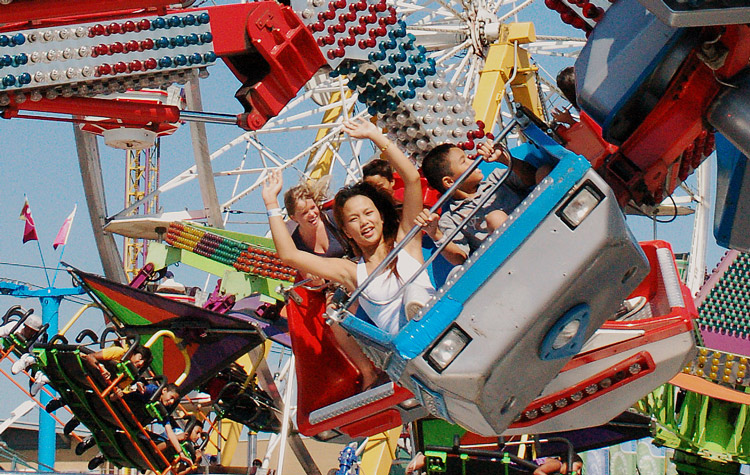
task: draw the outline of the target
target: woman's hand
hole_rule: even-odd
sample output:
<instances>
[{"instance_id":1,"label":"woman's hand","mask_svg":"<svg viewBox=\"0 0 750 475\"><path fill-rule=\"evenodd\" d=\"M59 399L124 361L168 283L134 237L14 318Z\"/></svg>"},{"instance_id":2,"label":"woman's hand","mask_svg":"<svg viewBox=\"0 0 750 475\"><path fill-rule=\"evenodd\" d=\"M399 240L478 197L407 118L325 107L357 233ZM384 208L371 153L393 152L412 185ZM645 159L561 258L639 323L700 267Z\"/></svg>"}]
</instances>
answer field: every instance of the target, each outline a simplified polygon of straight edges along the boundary
<instances>
[{"instance_id":1,"label":"woman's hand","mask_svg":"<svg viewBox=\"0 0 750 475\"><path fill-rule=\"evenodd\" d=\"M281 171L278 168L270 171L263 183L262 192L262 197L267 208L274 208L278 207L278 196L283 186L283 180Z\"/></svg>"},{"instance_id":2,"label":"woman's hand","mask_svg":"<svg viewBox=\"0 0 750 475\"><path fill-rule=\"evenodd\" d=\"M378 127L370 121L359 118L357 119L347 120L343 122L343 130L349 135L354 138L367 138L373 140L374 137L382 133Z\"/></svg>"},{"instance_id":3,"label":"woman's hand","mask_svg":"<svg viewBox=\"0 0 750 475\"><path fill-rule=\"evenodd\" d=\"M494 162L499 161L508 166L512 158L503 145L499 144L493 144L490 142L482 142L478 148L478 153L484 157L486 162Z\"/></svg>"}]
</instances>

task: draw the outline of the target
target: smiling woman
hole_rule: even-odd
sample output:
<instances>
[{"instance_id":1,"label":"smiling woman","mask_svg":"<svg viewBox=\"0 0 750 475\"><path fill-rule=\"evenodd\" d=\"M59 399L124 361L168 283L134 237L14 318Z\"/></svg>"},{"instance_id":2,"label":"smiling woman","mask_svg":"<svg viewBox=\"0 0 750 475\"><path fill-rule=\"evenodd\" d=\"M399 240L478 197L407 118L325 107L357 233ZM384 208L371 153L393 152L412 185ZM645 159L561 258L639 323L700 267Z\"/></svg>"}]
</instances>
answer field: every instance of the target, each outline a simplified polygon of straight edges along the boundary
<instances>
[{"instance_id":1,"label":"smiling woman","mask_svg":"<svg viewBox=\"0 0 750 475\"><path fill-rule=\"evenodd\" d=\"M422 190L418 171L398 147L392 144L373 123L362 120L344 123L344 130L353 138L368 138L377 146L404 181L404 201L400 223L393 204L387 198L370 185L360 184L340 191L335 200L334 213L338 224L352 246L359 263L339 258L326 258L300 251L289 234L281 218L277 198L282 186L280 173L273 172L264 185L263 196L267 208L272 235L280 258L286 263L303 272L308 272L337 283L351 291L384 260L395 244L406 236L422 208ZM368 316L387 332L395 333L404 321L400 293L396 290L392 295L378 296L377 301L363 294L359 301L369 311ZM388 282L394 281L397 290L400 286L397 282L406 282L423 262L421 239L413 239L405 245L394 266L383 271L383 276ZM314 210L308 210L307 217L299 216L300 221L315 222L317 218ZM429 287L429 280L426 276L417 282ZM307 207L303 205L300 212Z\"/></svg>"},{"instance_id":2,"label":"smiling woman","mask_svg":"<svg viewBox=\"0 0 750 475\"><path fill-rule=\"evenodd\" d=\"M341 238L339 232L332 224L332 211L321 211L314 188L305 182L289 189L284 195L284 202L288 215L298 225L291 236L298 249L324 257L343 257L346 253L345 244Z\"/></svg>"}]
</instances>

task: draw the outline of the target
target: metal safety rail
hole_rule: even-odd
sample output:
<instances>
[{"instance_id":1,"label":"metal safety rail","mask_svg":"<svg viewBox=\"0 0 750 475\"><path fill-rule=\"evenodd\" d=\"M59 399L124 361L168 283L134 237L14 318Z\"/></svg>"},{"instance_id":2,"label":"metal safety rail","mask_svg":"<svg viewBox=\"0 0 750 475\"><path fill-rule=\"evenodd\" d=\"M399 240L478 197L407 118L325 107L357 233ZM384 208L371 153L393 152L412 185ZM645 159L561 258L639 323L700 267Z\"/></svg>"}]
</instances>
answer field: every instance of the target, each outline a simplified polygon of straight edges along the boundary
<instances>
[{"instance_id":1,"label":"metal safety rail","mask_svg":"<svg viewBox=\"0 0 750 475\"><path fill-rule=\"evenodd\" d=\"M328 310L327 316L337 322L343 320L341 315L359 298L367 287L382 271L388 267L398 254L423 227L415 225L400 242L396 244L386 257L365 280L349 297L343 304L338 303ZM415 280L437 257L440 253L452 240L494 194L497 189L502 186L512 171L512 162L504 175L490 190L483 198L475 209L466 217L460 223L453 231L446 236L444 240L418 270L405 282L394 296L387 301L372 301L377 304L385 304L400 298L407 286ZM430 213L435 213L451 198L453 194L484 160L480 154L430 209ZM528 123L528 119L522 112L517 111L516 116L504 128L498 136L498 142L508 135L514 127Z\"/></svg>"}]
</instances>

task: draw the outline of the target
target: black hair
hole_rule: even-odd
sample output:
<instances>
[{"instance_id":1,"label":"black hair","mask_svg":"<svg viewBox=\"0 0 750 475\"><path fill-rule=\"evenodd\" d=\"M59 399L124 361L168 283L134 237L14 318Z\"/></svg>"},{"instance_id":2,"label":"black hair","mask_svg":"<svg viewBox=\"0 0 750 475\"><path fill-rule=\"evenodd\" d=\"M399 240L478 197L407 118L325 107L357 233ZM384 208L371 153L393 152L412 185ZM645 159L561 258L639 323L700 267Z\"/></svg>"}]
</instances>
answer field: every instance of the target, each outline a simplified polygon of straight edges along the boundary
<instances>
[{"instance_id":1,"label":"black hair","mask_svg":"<svg viewBox=\"0 0 750 475\"><path fill-rule=\"evenodd\" d=\"M169 383L164 386L163 391L174 392L178 394L179 394L179 387L174 383Z\"/></svg>"},{"instance_id":2,"label":"black hair","mask_svg":"<svg viewBox=\"0 0 750 475\"><path fill-rule=\"evenodd\" d=\"M365 182L360 182L356 184L342 188L335 196L333 209L334 213L334 218L339 229L344 230L344 223L343 208L347 201L355 196L365 196L371 200L380 214L383 222L383 239L391 243L395 241L398 231L400 219L397 210L393 201L389 194ZM362 256L362 251L354 241L347 236L347 240L356 256Z\"/></svg>"},{"instance_id":3,"label":"black hair","mask_svg":"<svg viewBox=\"0 0 750 475\"><path fill-rule=\"evenodd\" d=\"M447 159L449 151L454 148L459 148L455 145L450 143L444 143L435 147L427 153L422 162L422 171L430 186L441 193L446 191L442 181L445 176L451 176L452 172L449 161Z\"/></svg>"},{"instance_id":4,"label":"black hair","mask_svg":"<svg viewBox=\"0 0 750 475\"><path fill-rule=\"evenodd\" d=\"M390 181L394 181L394 176L393 171L388 161L381 159L374 159L362 167L362 171L363 179L372 176L381 176L385 178Z\"/></svg>"},{"instance_id":5,"label":"black hair","mask_svg":"<svg viewBox=\"0 0 750 475\"><path fill-rule=\"evenodd\" d=\"M152 360L152 353L149 347L138 344L134 349L131 355L139 354L142 356L144 363L144 367L148 366Z\"/></svg>"},{"instance_id":6,"label":"black hair","mask_svg":"<svg viewBox=\"0 0 750 475\"><path fill-rule=\"evenodd\" d=\"M261 467L263 462L259 459L254 459L252 463L252 467L253 466Z\"/></svg>"},{"instance_id":7,"label":"black hair","mask_svg":"<svg viewBox=\"0 0 750 475\"><path fill-rule=\"evenodd\" d=\"M574 66L570 66L561 70L556 77L556 84L570 104L576 109L579 109L576 96L576 78Z\"/></svg>"}]
</instances>

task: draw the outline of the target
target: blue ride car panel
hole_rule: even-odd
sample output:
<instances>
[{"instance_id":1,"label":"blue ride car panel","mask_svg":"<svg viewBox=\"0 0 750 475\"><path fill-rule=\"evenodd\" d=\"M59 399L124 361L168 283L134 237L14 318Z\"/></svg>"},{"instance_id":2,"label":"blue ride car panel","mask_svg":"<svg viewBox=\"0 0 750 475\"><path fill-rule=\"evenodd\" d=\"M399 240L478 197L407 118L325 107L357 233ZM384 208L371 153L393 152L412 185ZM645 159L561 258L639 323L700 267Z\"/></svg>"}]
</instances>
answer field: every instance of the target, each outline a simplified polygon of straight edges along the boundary
<instances>
[{"instance_id":1,"label":"blue ride car panel","mask_svg":"<svg viewBox=\"0 0 750 475\"><path fill-rule=\"evenodd\" d=\"M714 234L718 244L724 247L746 252L750 251L750 167L748 167L748 158L727 139L720 134L716 134L717 168L717 184L714 220Z\"/></svg>"},{"instance_id":2,"label":"blue ride car panel","mask_svg":"<svg viewBox=\"0 0 750 475\"><path fill-rule=\"evenodd\" d=\"M617 145L622 144L624 132L615 132L609 129L633 129L631 124L624 125L616 123L623 121L640 122L648 111L644 104L639 105L637 110L630 108L625 115L622 110L631 99L640 100L656 86L666 88L664 81L668 81L689 51L678 50L675 57L675 47L687 30L668 26L660 21L636 0L619 0L611 5L607 13L593 31L575 63L577 100L580 107L603 128L603 138ZM655 72L659 75L657 82L645 90L640 89ZM660 94L656 91L654 99L658 100Z\"/></svg>"},{"instance_id":3,"label":"blue ride car panel","mask_svg":"<svg viewBox=\"0 0 750 475\"><path fill-rule=\"evenodd\" d=\"M539 349L545 336L554 333L555 322L564 326L580 308L591 308L589 323L583 321L570 344L563 346L565 351L577 346L617 311L618 306L648 272L648 261L629 230L612 191L592 169L588 161L562 147L533 125L526 125L524 132L533 144L527 149L544 161L559 161L551 172L515 209L501 228L492 233L455 273L420 313L394 336L349 317L341 323L360 343L373 362L406 388L433 401L444 401L444 410L436 411L438 416L451 419L468 429L484 435L500 435L520 412L563 367L568 357L560 353L546 361L539 356ZM560 213L584 189L592 189L598 200L575 226L563 220ZM434 368L435 355L444 355L446 350L456 352L443 363L439 369ZM466 335L462 345L456 336ZM448 328L457 329L449 335Z\"/></svg>"}]
</instances>

